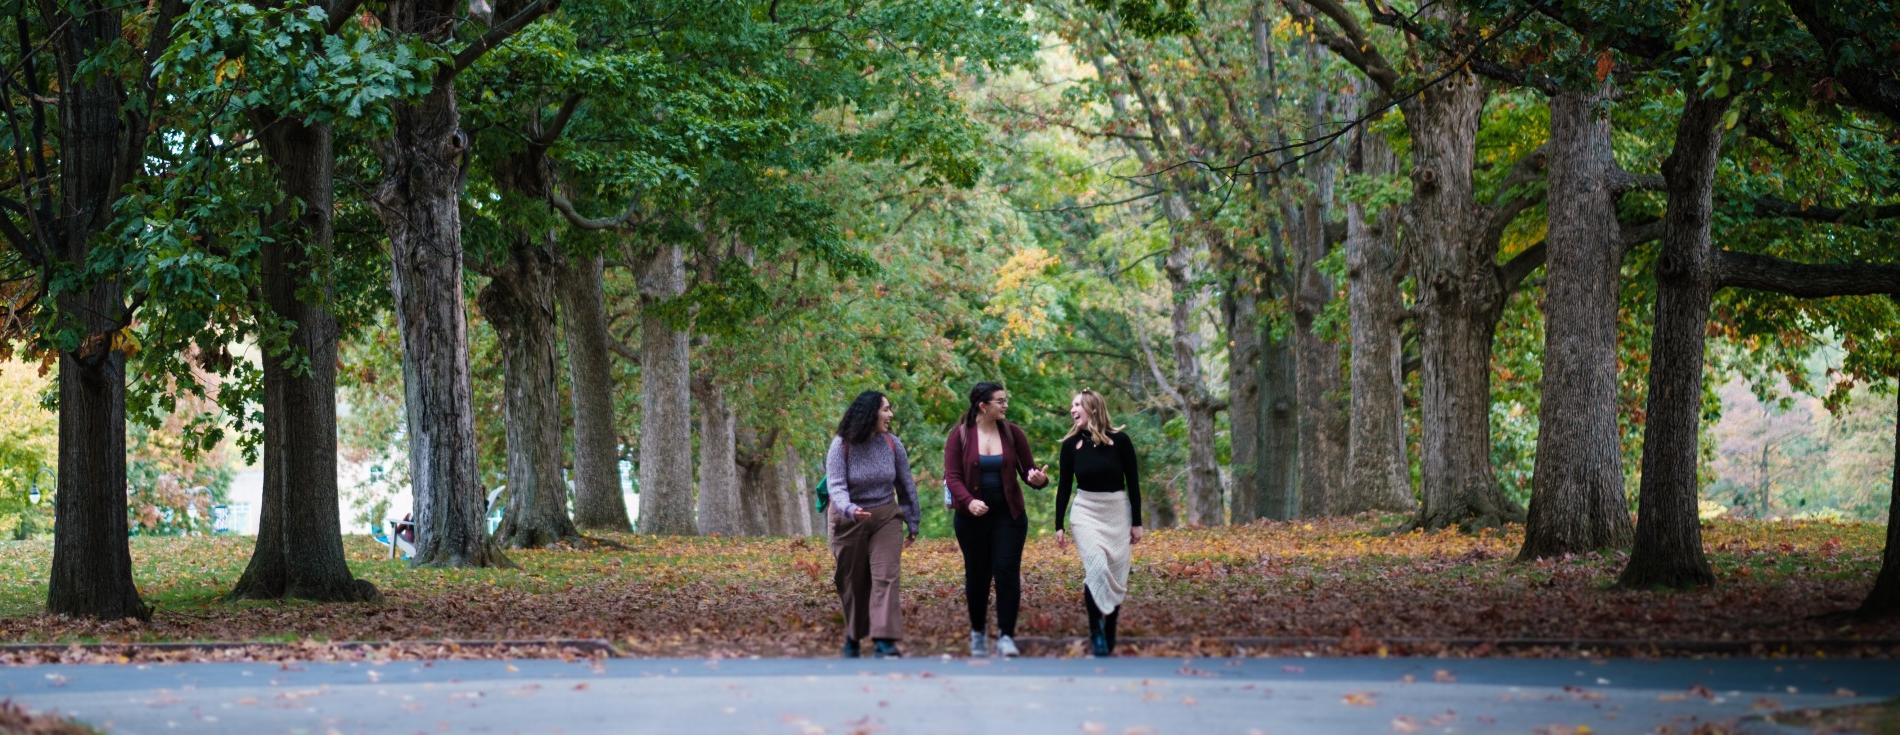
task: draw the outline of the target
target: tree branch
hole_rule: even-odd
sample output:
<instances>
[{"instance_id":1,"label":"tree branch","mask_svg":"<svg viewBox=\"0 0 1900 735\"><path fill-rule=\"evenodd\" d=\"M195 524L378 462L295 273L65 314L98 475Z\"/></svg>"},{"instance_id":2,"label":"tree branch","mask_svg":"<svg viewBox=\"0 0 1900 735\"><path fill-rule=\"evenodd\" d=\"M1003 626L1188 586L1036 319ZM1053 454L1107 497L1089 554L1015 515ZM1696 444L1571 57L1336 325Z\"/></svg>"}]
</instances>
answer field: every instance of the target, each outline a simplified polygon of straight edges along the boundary
<instances>
[{"instance_id":1,"label":"tree branch","mask_svg":"<svg viewBox=\"0 0 1900 735\"><path fill-rule=\"evenodd\" d=\"M1494 252L1509 225L1520 214L1545 198L1543 190L1533 190L1532 192L1512 197L1489 209L1481 243ZM1532 185L1543 180L1547 159L1547 147L1540 146L1514 163L1511 171L1500 185L1499 190L1506 195L1518 188Z\"/></svg>"},{"instance_id":2,"label":"tree branch","mask_svg":"<svg viewBox=\"0 0 1900 735\"><path fill-rule=\"evenodd\" d=\"M1546 263L1548 256L1548 241L1539 241L1518 254L1497 268L1498 278L1502 294L1507 295L1514 293L1534 271Z\"/></svg>"},{"instance_id":3,"label":"tree branch","mask_svg":"<svg viewBox=\"0 0 1900 735\"><path fill-rule=\"evenodd\" d=\"M1391 65L1372 42L1366 30L1350 12L1335 0L1300 0L1333 21L1343 35L1323 34L1322 39L1328 46L1368 76L1389 96L1396 96L1400 77Z\"/></svg>"},{"instance_id":4,"label":"tree branch","mask_svg":"<svg viewBox=\"0 0 1900 735\"><path fill-rule=\"evenodd\" d=\"M585 95L580 93L574 93L566 98L552 120L532 141L536 145L543 148L550 147L557 142L574 115Z\"/></svg>"},{"instance_id":5,"label":"tree branch","mask_svg":"<svg viewBox=\"0 0 1900 735\"><path fill-rule=\"evenodd\" d=\"M1770 197L1759 197L1752 202L1752 213L1759 217L1783 217L1818 222L1851 224L1874 220L1900 218L1900 203L1853 206L1841 208L1810 206Z\"/></svg>"},{"instance_id":6,"label":"tree branch","mask_svg":"<svg viewBox=\"0 0 1900 735\"><path fill-rule=\"evenodd\" d=\"M548 200L552 206L564 216L570 224L582 230L599 231L624 228L639 223L641 211L637 200L630 201L625 212L618 216L605 218L590 218L578 212L573 203L557 190L551 189L548 194Z\"/></svg>"},{"instance_id":7,"label":"tree branch","mask_svg":"<svg viewBox=\"0 0 1900 735\"><path fill-rule=\"evenodd\" d=\"M1659 218L1649 218L1638 222L1621 223L1621 245L1625 253L1639 245L1659 239L1664 235L1664 222Z\"/></svg>"},{"instance_id":8,"label":"tree branch","mask_svg":"<svg viewBox=\"0 0 1900 735\"><path fill-rule=\"evenodd\" d=\"M1717 287L1747 288L1784 294L1802 298L1820 298L1854 295L1900 294L1900 263L1883 264L1871 263L1823 264L1800 263L1771 256L1722 250L1716 254Z\"/></svg>"},{"instance_id":9,"label":"tree branch","mask_svg":"<svg viewBox=\"0 0 1900 735\"><path fill-rule=\"evenodd\" d=\"M455 55L452 64L444 73L451 76L469 67L488 51L499 45L537 19L557 8L561 0L538 0L514 15L494 25L479 39Z\"/></svg>"}]
</instances>

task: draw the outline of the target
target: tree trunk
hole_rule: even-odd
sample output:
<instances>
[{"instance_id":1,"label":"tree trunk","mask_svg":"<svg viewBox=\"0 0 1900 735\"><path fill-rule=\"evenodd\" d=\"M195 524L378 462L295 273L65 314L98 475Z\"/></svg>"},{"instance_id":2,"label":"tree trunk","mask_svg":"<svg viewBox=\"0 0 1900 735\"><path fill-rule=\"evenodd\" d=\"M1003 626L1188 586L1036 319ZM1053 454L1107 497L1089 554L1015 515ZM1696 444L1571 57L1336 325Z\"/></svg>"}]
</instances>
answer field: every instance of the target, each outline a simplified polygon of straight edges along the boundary
<instances>
[{"instance_id":1,"label":"tree trunk","mask_svg":"<svg viewBox=\"0 0 1900 735\"><path fill-rule=\"evenodd\" d=\"M1299 378L1295 385L1298 409L1299 509L1302 517L1330 516L1343 486L1346 467L1348 432L1343 396L1340 346L1318 333L1318 320L1333 299L1336 285L1317 265L1329 254L1332 244L1325 232L1326 215L1333 193L1333 167L1330 161L1321 161L1311 173L1311 190L1297 208L1289 207L1289 220L1299 223L1288 231L1294 234L1295 272L1298 279L1293 301L1294 331L1292 340Z\"/></svg>"},{"instance_id":2,"label":"tree trunk","mask_svg":"<svg viewBox=\"0 0 1900 735\"><path fill-rule=\"evenodd\" d=\"M1408 236L1415 244L1421 355L1422 501L1412 525L1423 529L1488 527L1523 519L1523 511L1503 495L1490 463L1490 362L1494 325L1503 301L1493 246L1483 240L1481 211L1474 200L1472 178L1476 136L1484 101L1482 85L1474 76L1456 75L1403 105L1404 118L1412 134L1414 194L1408 215Z\"/></svg>"},{"instance_id":3,"label":"tree trunk","mask_svg":"<svg viewBox=\"0 0 1900 735\"><path fill-rule=\"evenodd\" d=\"M682 249L677 245L662 245L646 266L640 279L641 301L641 390L642 406L640 448L640 505L638 527L642 533L690 535L698 533L694 519L692 438L688 341L686 332L671 325L659 314L661 304L684 293L685 275Z\"/></svg>"},{"instance_id":4,"label":"tree trunk","mask_svg":"<svg viewBox=\"0 0 1900 735\"><path fill-rule=\"evenodd\" d=\"M782 457L778 464L777 472L785 516L784 534L796 536L811 536L821 533L824 528L821 517L816 513L808 474L792 442L783 442Z\"/></svg>"},{"instance_id":5,"label":"tree trunk","mask_svg":"<svg viewBox=\"0 0 1900 735\"><path fill-rule=\"evenodd\" d=\"M258 534L250 562L229 596L234 599L279 599L287 597L325 601L368 601L380 598L373 584L353 577L346 561L338 518L337 428L335 403L338 325L328 307L333 291L322 264L331 258L334 208L332 130L328 124L308 125L293 119L259 115L260 141L281 190L290 200L272 218L281 222L295 210L296 220L285 224L287 233L262 245L262 293L272 315L291 324L287 352L263 351L263 483ZM299 297L298 292L321 278L322 294L315 299Z\"/></svg>"},{"instance_id":6,"label":"tree trunk","mask_svg":"<svg viewBox=\"0 0 1900 735\"><path fill-rule=\"evenodd\" d=\"M76 351L61 351L59 362L59 433L54 552L47 592L47 608L50 613L103 619L136 618L149 621L151 610L142 601L133 580L128 541L124 354L115 339L125 307L119 282L109 277L58 298L59 308L77 322L86 336ZM78 9L56 47L60 87L60 207L51 259L72 270L83 268L96 236L107 226L128 164L143 147L144 130L127 131L120 113L128 95L112 75L82 75L77 69L100 50L120 42L121 10Z\"/></svg>"},{"instance_id":7,"label":"tree trunk","mask_svg":"<svg viewBox=\"0 0 1900 735\"><path fill-rule=\"evenodd\" d=\"M1229 291L1223 298L1223 312L1230 341L1228 366L1231 467L1229 510L1231 522L1235 524L1247 523L1258 517L1262 457L1265 444L1260 370L1262 331L1258 309L1258 297L1253 287L1253 274L1244 271L1233 278Z\"/></svg>"},{"instance_id":8,"label":"tree trunk","mask_svg":"<svg viewBox=\"0 0 1900 735\"><path fill-rule=\"evenodd\" d=\"M736 415L726 399L724 388L707 375L699 381L696 395L700 400L699 481L697 501L698 528L700 533L733 536L744 533L746 517L741 504L736 446Z\"/></svg>"},{"instance_id":9,"label":"tree trunk","mask_svg":"<svg viewBox=\"0 0 1900 735\"><path fill-rule=\"evenodd\" d=\"M1215 453L1215 409L1206 389L1199 353L1203 341L1199 329L1198 317L1205 295L1193 257L1189 234L1179 224L1164 266L1173 296L1170 315L1171 343L1174 359L1174 391L1187 425L1188 465L1184 502L1186 520L1190 525L1213 526L1223 522L1222 494ZM1185 209L1178 213L1176 221L1186 223ZM1179 202L1179 196L1172 196L1170 202Z\"/></svg>"},{"instance_id":10,"label":"tree trunk","mask_svg":"<svg viewBox=\"0 0 1900 735\"><path fill-rule=\"evenodd\" d=\"M382 148L385 178L371 201L392 240L392 292L403 351L406 413L416 528L416 565L448 567L512 566L487 534L484 523L486 495L478 474L462 284L464 255L458 199L462 182L461 165L469 141L459 127L453 76L443 75L425 96L394 105L394 135ZM446 26L442 21L455 15L456 2L394 2L386 12L392 29L425 38L438 38Z\"/></svg>"},{"instance_id":11,"label":"tree trunk","mask_svg":"<svg viewBox=\"0 0 1900 735\"><path fill-rule=\"evenodd\" d=\"M1714 283L1714 263L1711 236L1713 178L1723 136L1721 122L1731 100L1697 98L1689 100L1678 123L1674 148L1662 167L1667 193L1663 250L1657 264L1658 293L1653 336L1639 496L1639 509L1634 548L1617 584L1629 588L1670 587L1681 588L1711 585L1715 577L1702 549L1698 511L1697 461L1706 329Z\"/></svg>"},{"instance_id":12,"label":"tree trunk","mask_svg":"<svg viewBox=\"0 0 1900 735\"><path fill-rule=\"evenodd\" d=\"M1600 106L1606 94L1567 92L1552 99L1549 165L1545 363L1533 490L1520 560L1627 547L1633 534L1624 488L1618 420L1617 316L1619 307L1621 247L1613 181L1617 166L1612 157L1609 119Z\"/></svg>"},{"instance_id":13,"label":"tree trunk","mask_svg":"<svg viewBox=\"0 0 1900 735\"><path fill-rule=\"evenodd\" d=\"M1273 338L1267 333L1263 338L1261 365L1262 403L1266 424L1261 463L1258 517L1280 521L1289 520L1298 516L1299 502L1299 459L1297 396L1297 367L1290 340Z\"/></svg>"},{"instance_id":14,"label":"tree trunk","mask_svg":"<svg viewBox=\"0 0 1900 735\"><path fill-rule=\"evenodd\" d=\"M1890 488L1890 498L1886 538L1881 567L1876 578L1875 585L1856 612L1863 617L1889 617L1900 613L1900 411L1896 411L1896 429L1894 474ZM1900 407L1900 396L1895 403Z\"/></svg>"},{"instance_id":15,"label":"tree trunk","mask_svg":"<svg viewBox=\"0 0 1900 735\"><path fill-rule=\"evenodd\" d=\"M1411 511L1417 506L1411 489L1406 458L1400 322L1402 311L1399 283L1402 276L1392 216L1385 212L1368 212L1363 202L1347 202L1346 236L1350 342L1350 413L1346 480L1331 509L1338 514L1354 514L1370 510ZM1381 176L1396 170L1396 162L1381 136L1360 131L1355 137L1351 166L1358 175Z\"/></svg>"},{"instance_id":16,"label":"tree trunk","mask_svg":"<svg viewBox=\"0 0 1900 735\"><path fill-rule=\"evenodd\" d=\"M492 281L483 289L477 302L500 339L504 362L504 405L508 483L506 510L495 541L510 548L540 548L577 540L579 535L567 512L567 488L562 472L562 426L560 413L555 340L555 268L548 249L532 235L517 234L509 250L508 262L494 270Z\"/></svg>"},{"instance_id":17,"label":"tree trunk","mask_svg":"<svg viewBox=\"0 0 1900 735\"><path fill-rule=\"evenodd\" d=\"M610 342L603 302L603 258L597 255L590 257L569 257L559 275L561 302L570 374L571 399L574 418L573 443L574 522L579 528L629 532L631 525L621 485L620 456L614 404L615 389L612 372Z\"/></svg>"}]
</instances>

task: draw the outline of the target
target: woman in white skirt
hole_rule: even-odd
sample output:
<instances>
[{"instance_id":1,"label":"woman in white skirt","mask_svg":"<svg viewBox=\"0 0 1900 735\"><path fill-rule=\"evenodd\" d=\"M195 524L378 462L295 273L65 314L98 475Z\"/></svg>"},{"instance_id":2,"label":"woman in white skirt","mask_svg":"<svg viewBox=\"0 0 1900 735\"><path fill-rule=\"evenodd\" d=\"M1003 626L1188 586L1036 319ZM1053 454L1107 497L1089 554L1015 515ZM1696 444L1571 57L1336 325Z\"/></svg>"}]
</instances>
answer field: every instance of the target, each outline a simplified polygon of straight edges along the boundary
<instances>
[{"instance_id":1,"label":"woman in white skirt","mask_svg":"<svg viewBox=\"0 0 1900 735\"><path fill-rule=\"evenodd\" d=\"M1099 658L1113 655L1119 612L1127 594L1132 544L1140 542L1143 533L1136 454L1132 442L1120 428L1112 426L1103 397L1086 388L1073 397L1070 410L1073 426L1060 447L1059 486L1056 502L1056 542L1066 548L1065 514L1085 571L1084 600L1089 620L1091 653ZM1073 512L1069 512L1071 492L1075 488Z\"/></svg>"}]
</instances>

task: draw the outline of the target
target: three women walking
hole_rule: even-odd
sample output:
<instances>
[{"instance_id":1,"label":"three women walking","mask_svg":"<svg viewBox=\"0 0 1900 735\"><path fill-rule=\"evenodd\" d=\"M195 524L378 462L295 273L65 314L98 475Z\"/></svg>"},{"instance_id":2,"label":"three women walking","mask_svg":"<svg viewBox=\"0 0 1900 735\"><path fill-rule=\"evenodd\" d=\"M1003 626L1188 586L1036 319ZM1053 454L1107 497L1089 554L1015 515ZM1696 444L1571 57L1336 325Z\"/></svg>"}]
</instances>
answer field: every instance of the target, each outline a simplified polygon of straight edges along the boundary
<instances>
[{"instance_id":1,"label":"three women walking","mask_svg":"<svg viewBox=\"0 0 1900 735\"><path fill-rule=\"evenodd\" d=\"M881 393L866 390L845 411L827 455L826 476L832 551L837 564L834 579L845 617L844 657L859 657L862 638L871 637L876 657L898 656L902 630L899 584L901 551L917 537L920 513L907 450L890 432L892 405ZM1021 562L1029 524L1021 485L1045 489L1051 479L1035 461L1026 432L1006 419L1010 395L1001 385L984 381L971 389L968 408L945 439L944 474L957 542L963 557L971 656L987 656L992 648L987 627L991 586L996 594L996 654L1011 658L1020 652L1014 640L1021 602ZM1103 397L1086 388L1073 397L1070 407L1071 428L1061 443L1055 517L1056 543L1066 549L1072 534L1084 570L1083 601L1088 616L1090 649L1093 656L1113 656L1119 612L1127 594L1132 545L1142 539L1138 467L1133 441L1111 422Z\"/></svg>"}]
</instances>

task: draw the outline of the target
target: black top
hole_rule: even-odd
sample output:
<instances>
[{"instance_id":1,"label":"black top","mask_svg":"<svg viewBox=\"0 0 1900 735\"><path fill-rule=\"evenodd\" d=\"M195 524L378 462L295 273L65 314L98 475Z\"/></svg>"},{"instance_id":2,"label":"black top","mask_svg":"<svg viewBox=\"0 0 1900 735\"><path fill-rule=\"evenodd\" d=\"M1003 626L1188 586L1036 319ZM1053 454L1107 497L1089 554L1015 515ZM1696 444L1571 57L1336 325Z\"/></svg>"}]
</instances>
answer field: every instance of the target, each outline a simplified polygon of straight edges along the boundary
<instances>
[{"instance_id":1,"label":"black top","mask_svg":"<svg viewBox=\"0 0 1900 735\"><path fill-rule=\"evenodd\" d=\"M1112 445L1097 445L1085 435L1064 440L1059 451L1059 486L1056 501L1056 529L1063 530L1071 489L1078 481L1082 492L1127 492L1133 526L1142 526L1137 460L1132 442L1123 432L1111 431L1108 435Z\"/></svg>"},{"instance_id":2,"label":"black top","mask_svg":"<svg viewBox=\"0 0 1900 735\"><path fill-rule=\"evenodd\" d=\"M978 462L979 473L978 488L981 497L987 504L994 505L1003 501L1003 477L1004 457L1000 454L994 455L979 455Z\"/></svg>"}]
</instances>

